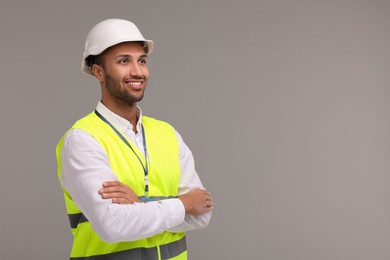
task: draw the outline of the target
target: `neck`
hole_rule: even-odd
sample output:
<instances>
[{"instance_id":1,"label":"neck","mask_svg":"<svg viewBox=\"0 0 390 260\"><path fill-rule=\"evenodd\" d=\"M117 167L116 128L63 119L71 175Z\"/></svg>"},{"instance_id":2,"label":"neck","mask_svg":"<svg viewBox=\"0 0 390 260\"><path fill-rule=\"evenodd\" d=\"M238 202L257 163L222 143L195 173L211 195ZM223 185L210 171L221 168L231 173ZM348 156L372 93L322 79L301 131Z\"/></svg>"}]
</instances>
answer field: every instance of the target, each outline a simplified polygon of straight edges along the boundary
<instances>
[{"instance_id":1,"label":"neck","mask_svg":"<svg viewBox=\"0 0 390 260\"><path fill-rule=\"evenodd\" d=\"M129 121L133 127L133 130L136 134L137 132L136 126L137 124L139 111L138 110L136 103L130 104L132 105L126 104L122 104L107 102L108 101L102 99L101 102L110 110L114 113L123 118Z\"/></svg>"}]
</instances>

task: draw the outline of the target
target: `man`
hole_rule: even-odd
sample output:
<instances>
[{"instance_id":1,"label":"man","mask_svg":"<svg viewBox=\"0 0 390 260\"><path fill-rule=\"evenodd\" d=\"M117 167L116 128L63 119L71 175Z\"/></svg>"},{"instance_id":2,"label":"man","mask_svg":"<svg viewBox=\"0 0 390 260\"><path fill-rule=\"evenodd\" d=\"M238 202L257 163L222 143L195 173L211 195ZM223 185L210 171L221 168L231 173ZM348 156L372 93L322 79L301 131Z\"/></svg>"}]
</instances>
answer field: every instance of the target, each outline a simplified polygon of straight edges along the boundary
<instances>
[{"instance_id":1,"label":"man","mask_svg":"<svg viewBox=\"0 0 390 260\"><path fill-rule=\"evenodd\" d=\"M153 42L144 38L136 26L129 21L117 19L107 19L94 26L87 36L82 64L82 71L95 77L100 82L102 98L98 103L95 111L76 122L60 141L57 147L58 174L64 194L67 211L71 224L74 240L70 259L148 259L187 259L185 232L206 227L210 220L213 203L210 193L205 190L195 170L192 153L172 126L166 123L143 115L136 103L142 100L149 76L148 65L148 56L153 50Z\"/></svg>"}]
</instances>

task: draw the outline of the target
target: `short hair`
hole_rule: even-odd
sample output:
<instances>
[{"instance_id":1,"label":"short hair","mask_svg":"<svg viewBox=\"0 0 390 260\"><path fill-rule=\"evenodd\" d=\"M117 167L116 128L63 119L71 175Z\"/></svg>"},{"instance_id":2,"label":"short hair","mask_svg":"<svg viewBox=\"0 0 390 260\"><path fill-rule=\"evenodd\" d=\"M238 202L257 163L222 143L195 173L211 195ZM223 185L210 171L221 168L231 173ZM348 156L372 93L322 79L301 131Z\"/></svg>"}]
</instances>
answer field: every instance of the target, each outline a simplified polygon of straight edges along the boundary
<instances>
[{"instance_id":1,"label":"short hair","mask_svg":"<svg viewBox=\"0 0 390 260\"><path fill-rule=\"evenodd\" d=\"M98 55L89 55L85 60L86 64L89 69L92 69L92 66L95 64L99 65L104 66L104 52Z\"/></svg>"}]
</instances>

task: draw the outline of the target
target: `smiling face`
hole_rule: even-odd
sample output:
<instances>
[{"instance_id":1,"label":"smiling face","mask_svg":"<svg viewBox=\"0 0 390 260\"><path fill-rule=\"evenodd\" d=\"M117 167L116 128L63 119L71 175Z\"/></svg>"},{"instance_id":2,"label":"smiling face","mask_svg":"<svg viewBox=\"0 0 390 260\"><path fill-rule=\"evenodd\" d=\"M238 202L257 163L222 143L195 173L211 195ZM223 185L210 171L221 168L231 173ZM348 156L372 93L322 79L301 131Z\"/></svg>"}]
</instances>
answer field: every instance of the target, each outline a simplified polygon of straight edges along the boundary
<instances>
[{"instance_id":1,"label":"smiling face","mask_svg":"<svg viewBox=\"0 0 390 260\"><path fill-rule=\"evenodd\" d=\"M145 89L149 78L149 74L147 62L147 56L141 44L137 42L126 42L115 45L104 52L101 65L94 64L92 68L93 73L101 83L102 89L102 102L108 107L113 106L118 107L129 106L133 106L143 98Z\"/></svg>"}]
</instances>

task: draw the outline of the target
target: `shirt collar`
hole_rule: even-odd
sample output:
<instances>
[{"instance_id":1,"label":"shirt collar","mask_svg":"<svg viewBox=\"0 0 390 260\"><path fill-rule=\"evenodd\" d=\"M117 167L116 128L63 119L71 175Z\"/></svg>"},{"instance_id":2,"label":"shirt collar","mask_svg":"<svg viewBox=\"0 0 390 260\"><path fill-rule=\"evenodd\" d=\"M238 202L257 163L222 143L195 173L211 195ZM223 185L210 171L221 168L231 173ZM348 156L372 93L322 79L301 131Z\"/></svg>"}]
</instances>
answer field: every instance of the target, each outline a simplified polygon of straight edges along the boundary
<instances>
[{"instance_id":1,"label":"shirt collar","mask_svg":"<svg viewBox=\"0 0 390 260\"><path fill-rule=\"evenodd\" d=\"M116 114L110 110L100 101L99 101L96 107L96 110L114 126L123 132L127 131L128 129L132 130L133 128L132 124L126 119L123 118ZM142 111L137 105L138 113L138 119L136 127L137 131L137 132L141 132L142 128L141 129L142 115Z\"/></svg>"}]
</instances>

